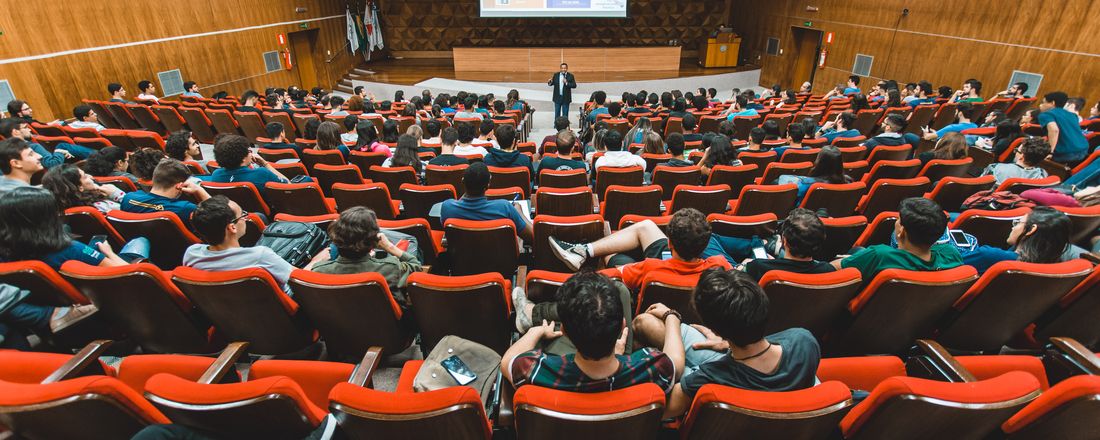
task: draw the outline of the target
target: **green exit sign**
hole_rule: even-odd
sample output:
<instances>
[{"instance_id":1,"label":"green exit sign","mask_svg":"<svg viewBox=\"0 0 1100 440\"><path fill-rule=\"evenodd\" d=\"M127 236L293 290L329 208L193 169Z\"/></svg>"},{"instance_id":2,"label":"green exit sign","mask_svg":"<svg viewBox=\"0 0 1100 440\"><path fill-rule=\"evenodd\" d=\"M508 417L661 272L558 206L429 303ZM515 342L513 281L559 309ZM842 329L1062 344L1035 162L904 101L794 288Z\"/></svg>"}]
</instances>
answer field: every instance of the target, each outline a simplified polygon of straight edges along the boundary
<instances>
[{"instance_id":1,"label":"green exit sign","mask_svg":"<svg viewBox=\"0 0 1100 440\"><path fill-rule=\"evenodd\" d=\"M813 25L812 21L805 21L804 24L804 26L808 27L812 27Z\"/></svg>"},{"instance_id":2,"label":"green exit sign","mask_svg":"<svg viewBox=\"0 0 1100 440\"><path fill-rule=\"evenodd\" d=\"M302 29L308 29L309 27L309 23L302 23L298 26Z\"/></svg>"}]
</instances>

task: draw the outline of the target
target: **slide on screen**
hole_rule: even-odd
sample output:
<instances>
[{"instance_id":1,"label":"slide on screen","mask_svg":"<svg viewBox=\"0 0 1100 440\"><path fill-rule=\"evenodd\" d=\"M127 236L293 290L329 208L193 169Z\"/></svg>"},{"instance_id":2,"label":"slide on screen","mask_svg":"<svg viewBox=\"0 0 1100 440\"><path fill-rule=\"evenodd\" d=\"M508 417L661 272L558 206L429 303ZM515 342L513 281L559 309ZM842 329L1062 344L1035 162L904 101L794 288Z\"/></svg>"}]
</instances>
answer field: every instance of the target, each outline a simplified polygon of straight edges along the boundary
<instances>
[{"instance_id":1,"label":"slide on screen","mask_svg":"<svg viewBox=\"0 0 1100 440\"><path fill-rule=\"evenodd\" d=\"M623 18L627 17L627 0L481 0L481 17L511 17L590 17Z\"/></svg>"}]
</instances>

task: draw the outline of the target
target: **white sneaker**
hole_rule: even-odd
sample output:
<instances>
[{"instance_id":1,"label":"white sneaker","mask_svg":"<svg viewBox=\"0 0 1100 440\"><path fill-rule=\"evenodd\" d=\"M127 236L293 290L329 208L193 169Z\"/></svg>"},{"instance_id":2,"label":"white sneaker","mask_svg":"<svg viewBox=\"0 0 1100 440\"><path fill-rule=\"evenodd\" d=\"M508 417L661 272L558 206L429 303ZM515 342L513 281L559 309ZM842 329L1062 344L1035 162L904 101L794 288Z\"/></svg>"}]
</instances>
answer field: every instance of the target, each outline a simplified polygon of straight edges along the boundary
<instances>
[{"instance_id":1,"label":"white sneaker","mask_svg":"<svg viewBox=\"0 0 1100 440\"><path fill-rule=\"evenodd\" d=\"M524 334L532 327L532 321L530 316L525 312L526 306L529 302L523 287L516 286L511 293L512 304L516 314L515 327L519 333Z\"/></svg>"},{"instance_id":2,"label":"white sneaker","mask_svg":"<svg viewBox=\"0 0 1100 440\"><path fill-rule=\"evenodd\" d=\"M559 240L551 236L552 237L548 237L549 244L555 255L560 261L573 271L578 271L587 259L585 245L581 244L575 244Z\"/></svg>"}]
</instances>

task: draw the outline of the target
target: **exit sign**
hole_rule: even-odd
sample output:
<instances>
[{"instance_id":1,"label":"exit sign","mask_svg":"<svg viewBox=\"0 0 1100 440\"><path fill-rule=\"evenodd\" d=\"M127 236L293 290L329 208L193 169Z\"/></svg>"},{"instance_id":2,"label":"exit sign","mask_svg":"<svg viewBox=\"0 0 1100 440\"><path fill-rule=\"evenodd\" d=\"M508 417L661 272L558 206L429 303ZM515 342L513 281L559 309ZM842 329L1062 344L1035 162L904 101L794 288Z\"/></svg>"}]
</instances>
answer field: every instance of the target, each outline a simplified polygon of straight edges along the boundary
<instances>
[{"instance_id":1,"label":"exit sign","mask_svg":"<svg viewBox=\"0 0 1100 440\"><path fill-rule=\"evenodd\" d=\"M302 23L298 26L302 29L307 29L309 28L309 24L307 23Z\"/></svg>"},{"instance_id":2,"label":"exit sign","mask_svg":"<svg viewBox=\"0 0 1100 440\"><path fill-rule=\"evenodd\" d=\"M808 27L812 27L813 25L812 21L805 21L804 24L804 26Z\"/></svg>"}]
</instances>

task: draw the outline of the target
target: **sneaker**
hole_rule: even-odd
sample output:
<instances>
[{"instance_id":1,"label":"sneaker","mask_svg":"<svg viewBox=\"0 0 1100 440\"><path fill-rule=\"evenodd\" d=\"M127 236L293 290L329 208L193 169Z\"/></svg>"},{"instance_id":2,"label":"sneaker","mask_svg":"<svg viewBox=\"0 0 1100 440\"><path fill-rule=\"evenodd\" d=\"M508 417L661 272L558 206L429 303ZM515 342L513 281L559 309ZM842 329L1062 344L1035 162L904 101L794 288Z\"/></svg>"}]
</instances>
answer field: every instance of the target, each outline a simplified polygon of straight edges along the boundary
<instances>
[{"instance_id":1,"label":"sneaker","mask_svg":"<svg viewBox=\"0 0 1100 440\"><path fill-rule=\"evenodd\" d=\"M773 236L768 238L768 243L765 244L764 249L766 253L774 258L780 258L782 251L782 245L781 236L777 234Z\"/></svg>"},{"instance_id":2,"label":"sneaker","mask_svg":"<svg viewBox=\"0 0 1100 440\"><path fill-rule=\"evenodd\" d=\"M68 307L58 307L51 316L49 327L51 332L55 333L81 320L87 316L96 312L97 310L96 306L91 304Z\"/></svg>"},{"instance_id":3,"label":"sneaker","mask_svg":"<svg viewBox=\"0 0 1100 440\"><path fill-rule=\"evenodd\" d=\"M531 317L525 313L526 306L529 302L526 296L524 288L516 286L511 293L512 304L516 314L515 327L520 334L525 334L532 326Z\"/></svg>"},{"instance_id":4,"label":"sneaker","mask_svg":"<svg viewBox=\"0 0 1100 440\"><path fill-rule=\"evenodd\" d=\"M557 239L552 236L548 238L549 244L555 255L559 260L573 271L578 271L587 259L587 253L583 244L574 244Z\"/></svg>"}]
</instances>

